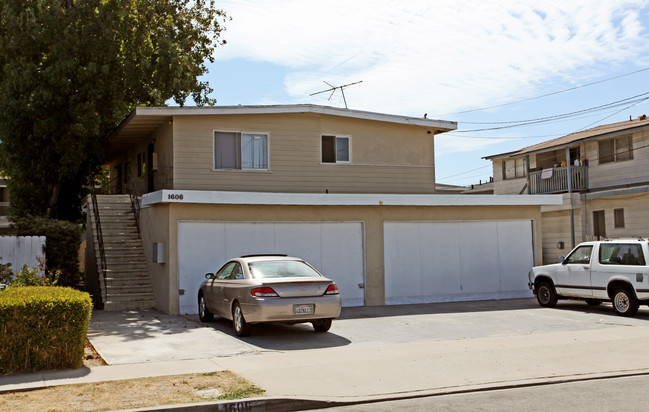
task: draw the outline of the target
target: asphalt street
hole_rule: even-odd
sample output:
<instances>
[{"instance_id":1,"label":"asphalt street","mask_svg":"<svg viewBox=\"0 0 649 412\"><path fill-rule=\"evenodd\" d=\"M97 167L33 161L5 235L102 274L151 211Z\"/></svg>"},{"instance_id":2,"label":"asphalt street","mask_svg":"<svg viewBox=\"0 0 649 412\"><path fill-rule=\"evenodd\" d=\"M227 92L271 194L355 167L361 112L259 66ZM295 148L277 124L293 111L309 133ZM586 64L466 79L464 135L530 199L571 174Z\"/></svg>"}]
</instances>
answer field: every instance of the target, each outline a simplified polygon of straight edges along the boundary
<instances>
[{"instance_id":1,"label":"asphalt street","mask_svg":"<svg viewBox=\"0 0 649 412\"><path fill-rule=\"evenodd\" d=\"M646 411L649 404L649 391L645 390L649 385L649 376L643 376L599 379L510 389L413 398L404 400L367 403L343 407L328 408L327 411L336 412L353 412L370 411L374 412L411 411L482 411L486 412L517 411L552 412L559 411L621 411Z\"/></svg>"}]
</instances>

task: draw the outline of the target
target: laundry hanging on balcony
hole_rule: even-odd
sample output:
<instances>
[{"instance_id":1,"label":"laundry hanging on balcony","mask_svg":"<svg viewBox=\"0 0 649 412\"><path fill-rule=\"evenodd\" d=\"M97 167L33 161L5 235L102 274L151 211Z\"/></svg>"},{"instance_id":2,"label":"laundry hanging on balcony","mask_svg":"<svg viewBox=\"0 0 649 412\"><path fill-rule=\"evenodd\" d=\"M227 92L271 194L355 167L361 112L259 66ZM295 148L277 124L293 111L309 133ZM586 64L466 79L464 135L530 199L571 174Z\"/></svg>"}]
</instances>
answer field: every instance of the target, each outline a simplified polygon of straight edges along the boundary
<instances>
[{"instance_id":1,"label":"laundry hanging on balcony","mask_svg":"<svg viewBox=\"0 0 649 412\"><path fill-rule=\"evenodd\" d=\"M548 179L552 177L553 173L553 168L546 168L548 169L543 169L541 175L541 179Z\"/></svg>"}]
</instances>

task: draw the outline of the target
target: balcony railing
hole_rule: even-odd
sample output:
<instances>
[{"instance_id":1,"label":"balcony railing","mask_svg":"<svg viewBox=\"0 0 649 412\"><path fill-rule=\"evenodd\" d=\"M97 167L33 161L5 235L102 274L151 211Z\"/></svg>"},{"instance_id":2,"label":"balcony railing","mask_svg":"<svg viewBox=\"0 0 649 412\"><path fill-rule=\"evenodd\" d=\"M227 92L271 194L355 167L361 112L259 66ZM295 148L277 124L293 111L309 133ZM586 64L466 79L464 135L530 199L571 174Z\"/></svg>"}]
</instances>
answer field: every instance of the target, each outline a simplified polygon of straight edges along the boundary
<instances>
[{"instance_id":1,"label":"balcony railing","mask_svg":"<svg viewBox=\"0 0 649 412\"><path fill-rule=\"evenodd\" d=\"M529 178L531 194L563 193L569 191L568 184L569 180L568 173L568 167L559 167L557 168L547 169L531 172ZM573 192L588 190L588 166L570 166L570 180Z\"/></svg>"}]
</instances>

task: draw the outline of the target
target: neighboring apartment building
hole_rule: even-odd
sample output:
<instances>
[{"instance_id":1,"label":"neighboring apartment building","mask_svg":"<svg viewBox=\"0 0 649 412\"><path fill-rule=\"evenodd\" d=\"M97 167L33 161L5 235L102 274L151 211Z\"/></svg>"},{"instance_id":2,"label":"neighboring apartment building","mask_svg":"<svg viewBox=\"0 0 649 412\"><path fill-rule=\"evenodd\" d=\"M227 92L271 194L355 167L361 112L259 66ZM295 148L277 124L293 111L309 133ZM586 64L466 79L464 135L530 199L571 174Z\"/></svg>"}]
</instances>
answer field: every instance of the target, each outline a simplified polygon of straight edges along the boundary
<instances>
[{"instance_id":1,"label":"neighboring apartment building","mask_svg":"<svg viewBox=\"0 0 649 412\"><path fill-rule=\"evenodd\" d=\"M530 296L526 274L540 254L540 205L559 204L560 197L438 194L435 185L434 135L456 129L453 122L310 105L244 106L196 108L168 107L136 108L110 139L110 167L113 193L124 193L132 186L142 199L140 229L157 309L170 313L197 313L197 289L206 272L215 272L227 258L254 253L285 253L306 259L339 285L344 306L375 305Z\"/></svg>"},{"instance_id":2,"label":"neighboring apartment building","mask_svg":"<svg viewBox=\"0 0 649 412\"><path fill-rule=\"evenodd\" d=\"M566 254L574 243L608 237L649 236L649 121L644 115L636 119L600 126L527 147L517 151L485 157L493 162L494 193L498 195L515 194L563 194L563 203L559 206L543 206L543 263L557 262L560 256Z\"/></svg>"}]
</instances>

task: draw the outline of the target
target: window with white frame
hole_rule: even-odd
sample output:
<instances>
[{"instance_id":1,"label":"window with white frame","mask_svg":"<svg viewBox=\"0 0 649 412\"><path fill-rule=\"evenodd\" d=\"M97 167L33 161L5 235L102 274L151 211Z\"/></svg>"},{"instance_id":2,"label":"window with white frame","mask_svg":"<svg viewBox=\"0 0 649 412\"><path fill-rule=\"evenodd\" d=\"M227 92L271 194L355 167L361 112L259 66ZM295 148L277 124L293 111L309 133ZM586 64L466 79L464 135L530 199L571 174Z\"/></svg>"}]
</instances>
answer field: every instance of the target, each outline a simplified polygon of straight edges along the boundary
<instances>
[{"instance_id":1,"label":"window with white frame","mask_svg":"<svg viewBox=\"0 0 649 412\"><path fill-rule=\"evenodd\" d=\"M598 141L599 157L599 164L603 163L616 162L633 159L632 135L628 134L619 137Z\"/></svg>"},{"instance_id":2,"label":"window with white frame","mask_svg":"<svg viewBox=\"0 0 649 412\"><path fill-rule=\"evenodd\" d=\"M226 132L214 131L214 169L236 169L265 170L269 169L268 164L268 135L261 133L250 133Z\"/></svg>"},{"instance_id":3,"label":"window with white frame","mask_svg":"<svg viewBox=\"0 0 649 412\"><path fill-rule=\"evenodd\" d=\"M350 137L327 135L322 135L322 163L350 163Z\"/></svg>"}]
</instances>

